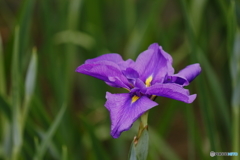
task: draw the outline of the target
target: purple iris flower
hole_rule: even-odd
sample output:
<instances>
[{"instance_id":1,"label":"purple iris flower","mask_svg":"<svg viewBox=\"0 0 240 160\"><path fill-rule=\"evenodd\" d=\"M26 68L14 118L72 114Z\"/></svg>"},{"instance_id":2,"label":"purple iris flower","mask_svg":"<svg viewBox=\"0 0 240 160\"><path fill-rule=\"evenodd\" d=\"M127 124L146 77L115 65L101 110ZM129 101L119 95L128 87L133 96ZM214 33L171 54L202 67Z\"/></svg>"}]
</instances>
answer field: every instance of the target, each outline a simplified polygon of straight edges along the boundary
<instances>
[{"instance_id":1,"label":"purple iris flower","mask_svg":"<svg viewBox=\"0 0 240 160\"><path fill-rule=\"evenodd\" d=\"M148 49L140 54L137 58L135 62L130 59L124 61L120 55L115 53L106 54L93 59L86 60L84 64L78 67L76 71L102 80L109 85L114 87L125 88L130 92L128 93L113 94L108 92L106 94L106 100L105 107L110 111L111 125L111 134L113 138L118 138L123 131L129 130L134 122L145 112L158 104L150 98L153 96L160 96L170 98L188 103L192 103L196 99L196 94L190 95L188 89L182 88L186 86L200 74L201 68L199 64L193 64L188 66L176 74L174 74L174 69L172 66L172 57L167 53L156 43L150 45Z\"/></svg>"}]
</instances>

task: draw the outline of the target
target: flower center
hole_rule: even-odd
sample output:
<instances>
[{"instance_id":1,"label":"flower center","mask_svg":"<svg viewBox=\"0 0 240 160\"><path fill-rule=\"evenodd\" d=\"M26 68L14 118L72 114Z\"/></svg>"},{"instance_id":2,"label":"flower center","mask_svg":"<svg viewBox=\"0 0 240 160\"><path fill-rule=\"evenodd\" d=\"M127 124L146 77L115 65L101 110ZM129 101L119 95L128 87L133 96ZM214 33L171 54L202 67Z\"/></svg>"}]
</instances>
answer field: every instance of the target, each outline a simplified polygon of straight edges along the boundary
<instances>
[{"instance_id":1,"label":"flower center","mask_svg":"<svg viewBox=\"0 0 240 160\"><path fill-rule=\"evenodd\" d=\"M132 97L131 103L132 102L133 103L139 99L139 97L135 95Z\"/></svg>"},{"instance_id":2,"label":"flower center","mask_svg":"<svg viewBox=\"0 0 240 160\"><path fill-rule=\"evenodd\" d=\"M152 76L151 76L147 78L145 82L147 88L148 87L151 85L151 82L153 78Z\"/></svg>"}]
</instances>

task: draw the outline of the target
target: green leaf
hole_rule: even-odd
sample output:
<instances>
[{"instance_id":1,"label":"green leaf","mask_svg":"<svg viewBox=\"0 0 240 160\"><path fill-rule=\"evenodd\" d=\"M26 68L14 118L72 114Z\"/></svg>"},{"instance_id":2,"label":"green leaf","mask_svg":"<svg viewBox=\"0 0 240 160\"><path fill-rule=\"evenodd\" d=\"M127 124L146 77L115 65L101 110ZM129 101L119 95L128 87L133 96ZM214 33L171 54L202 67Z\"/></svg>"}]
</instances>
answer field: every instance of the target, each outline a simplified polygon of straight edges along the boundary
<instances>
[{"instance_id":1,"label":"green leaf","mask_svg":"<svg viewBox=\"0 0 240 160\"><path fill-rule=\"evenodd\" d=\"M12 133L13 139L13 148L12 153L13 151L12 158L13 160L17 159L19 154L22 143L22 134L21 125L22 127L21 121L20 98L20 94L19 75L19 32L19 28L18 25L15 29L15 33L13 50L12 65L12 72L11 70L12 78L12 86L11 90L12 94L12 101L13 123L12 128L13 126L13 135Z\"/></svg>"},{"instance_id":2,"label":"green leaf","mask_svg":"<svg viewBox=\"0 0 240 160\"><path fill-rule=\"evenodd\" d=\"M5 102L5 100L2 96L1 94L0 97L0 112L2 112L4 116L5 115L8 119L9 121L11 118L11 108L9 104L8 104L6 100Z\"/></svg>"},{"instance_id":3,"label":"green leaf","mask_svg":"<svg viewBox=\"0 0 240 160\"><path fill-rule=\"evenodd\" d=\"M99 160L110 160L110 159L107 153L104 149L101 143L96 135L94 131L95 128L90 124L89 123L86 119L86 118L82 116L80 117L82 122L84 126L87 131L87 133L90 137L92 145L92 152L96 158L94 159Z\"/></svg>"},{"instance_id":4,"label":"green leaf","mask_svg":"<svg viewBox=\"0 0 240 160\"><path fill-rule=\"evenodd\" d=\"M149 135L147 129L145 129L142 133L142 134L136 146L136 152L138 160L146 160L147 158L148 153L149 139Z\"/></svg>"},{"instance_id":5,"label":"green leaf","mask_svg":"<svg viewBox=\"0 0 240 160\"><path fill-rule=\"evenodd\" d=\"M199 60L204 71L209 84L209 88L212 92L212 98L214 98L216 103L219 107L219 113L222 117L224 124L223 124L226 129L227 129L228 135L230 135L230 129L231 127L229 110L228 109L228 105L225 94L222 87L218 77L217 77L216 73L211 65L209 61L203 53L199 49L198 56Z\"/></svg>"},{"instance_id":6,"label":"green leaf","mask_svg":"<svg viewBox=\"0 0 240 160\"><path fill-rule=\"evenodd\" d=\"M67 156L68 150L67 152L67 148L64 144L64 146L62 146L62 160L67 160L68 159Z\"/></svg>"},{"instance_id":7,"label":"green leaf","mask_svg":"<svg viewBox=\"0 0 240 160\"><path fill-rule=\"evenodd\" d=\"M83 32L77 31L68 30L60 32L55 35L55 43L59 44L66 43L71 43L82 47L89 50L90 49L92 48L95 42L93 38L89 35Z\"/></svg>"},{"instance_id":8,"label":"green leaf","mask_svg":"<svg viewBox=\"0 0 240 160\"><path fill-rule=\"evenodd\" d=\"M25 99L23 108L22 119L23 125L24 125L26 117L28 113L29 107L29 103L32 97L35 86L37 71L37 57L36 48L33 48L32 56L30 62L27 73L25 81Z\"/></svg>"},{"instance_id":9,"label":"green leaf","mask_svg":"<svg viewBox=\"0 0 240 160\"><path fill-rule=\"evenodd\" d=\"M20 30L19 34L21 39L21 41L19 43L19 56L20 54L19 60L22 66L22 63L25 57L27 47L30 40L31 35L30 37L31 25L32 21L31 21L34 14L33 15L35 0L25 0L20 4L22 5L18 15L18 23ZM22 69L21 67L20 69Z\"/></svg>"},{"instance_id":10,"label":"green leaf","mask_svg":"<svg viewBox=\"0 0 240 160\"><path fill-rule=\"evenodd\" d=\"M137 158L136 151L134 150L136 150L134 142L134 140L131 145L131 148L129 156L129 160L137 160Z\"/></svg>"},{"instance_id":11,"label":"green leaf","mask_svg":"<svg viewBox=\"0 0 240 160\"><path fill-rule=\"evenodd\" d=\"M153 149L157 150L157 153L161 155L161 156L165 158L163 159L172 160L180 160L180 158L169 145L161 136L161 135L152 128L151 128L150 132L149 130L151 136L150 141L151 146L149 146ZM148 151L151 152L151 150Z\"/></svg>"},{"instance_id":12,"label":"green leaf","mask_svg":"<svg viewBox=\"0 0 240 160\"><path fill-rule=\"evenodd\" d=\"M234 43L234 47L232 55L230 61L230 66L232 81L232 102L231 100L232 106L232 110L233 128L233 137L232 142L233 140L232 146L232 150L235 152L240 152L239 138L240 126L240 84L240 46L239 48L240 42L240 33L239 29L236 33L236 35ZM237 160L239 158L237 157L233 157L233 160Z\"/></svg>"},{"instance_id":13,"label":"green leaf","mask_svg":"<svg viewBox=\"0 0 240 160\"><path fill-rule=\"evenodd\" d=\"M137 144L135 144L135 138L133 141L131 147L131 152L129 156L129 160L146 160L148 155L149 138L149 135L147 129L145 128L142 133L139 139L137 140Z\"/></svg>"},{"instance_id":14,"label":"green leaf","mask_svg":"<svg viewBox=\"0 0 240 160\"><path fill-rule=\"evenodd\" d=\"M62 119L66 109L66 104L63 104L56 118L47 132L43 140L37 149L37 151L34 157L34 160L41 160L43 157L46 151L50 141L51 140L59 125Z\"/></svg>"},{"instance_id":15,"label":"green leaf","mask_svg":"<svg viewBox=\"0 0 240 160\"><path fill-rule=\"evenodd\" d=\"M232 80L232 86L233 90L232 103L233 106L237 106L240 105L240 73L240 32L239 30L236 34L234 45L234 49L230 60L230 68Z\"/></svg>"},{"instance_id":16,"label":"green leaf","mask_svg":"<svg viewBox=\"0 0 240 160\"><path fill-rule=\"evenodd\" d=\"M132 58L135 57L135 56L137 52L140 48L144 41L148 31L150 25L153 21L155 17L156 15L157 17L159 10L164 6L163 4L167 1L163 0L161 1L154 1L151 5L150 9L146 12L144 13L147 13L143 15L135 25L133 28L132 32L130 33L126 44L125 53Z\"/></svg>"},{"instance_id":17,"label":"green leaf","mask_svg":"<svg viewBox=\"0 0 240 160\"><path fill-rule=\"evenodd\" d=\"M1 93L4 97L6 90L5 75L4 72L4 64L3 49L2 42L1 33L0 35L0 78L1 76L0 81L0 95Z\"/></svg>"},{"instance_id":18,"label":"green leaf","mask_svg":"<svg viewBox=\"0 0 240 160\"><path fill-rule=\"evenodd\" d=\"M34 90L36 78L37 70L37 57L36 48L33 48L32 56L30 62L27 73L25 83L25 96L28 101L32 95Z\"/></svg>"}]
</instances>

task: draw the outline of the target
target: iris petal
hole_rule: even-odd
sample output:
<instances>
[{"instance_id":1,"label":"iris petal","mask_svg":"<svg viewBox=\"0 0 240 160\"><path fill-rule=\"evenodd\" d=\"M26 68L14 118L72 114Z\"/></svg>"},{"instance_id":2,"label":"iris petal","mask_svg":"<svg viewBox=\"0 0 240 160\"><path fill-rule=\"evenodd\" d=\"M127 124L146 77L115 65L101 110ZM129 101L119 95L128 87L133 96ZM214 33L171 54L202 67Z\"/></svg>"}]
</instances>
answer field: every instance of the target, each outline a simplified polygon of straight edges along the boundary
<instances>
[{"instance_id":1,"label":"iris petal","mask_svg":"<svg viewBox=\"0 0 240 160\"><path fill-rule=\"evenodd\" d=\"M157 43L153 43L155 44L150 45L148 49L140 54L134 64L132 64L133 68L134 69L139 73L140 77L141 80L145 82L147 78L151 76L153 77L152 82L153 84L159 82L157 83L162 83L164 80L166 75L170 75L174 73L174 70L172 66L172 59L170 55L163 50L161 46L160 47Z\"/></svg>"},{"instance_id":2,"label":"iris petal","mask_svg":"<svg viewBox=\"0 0 240 160\"><path fill-rule=\"evenodd\" d=\"M97 64L102 61L107 61L115 63L120 69L120 70L124 70L130 66L130 65L134 63L134 61L130 59L129 59L125 61L122 59L121 55L120 55L116 53L108 53L110 54L105 54L95 58L86 60L85 63L86 64Z\"/></svg>"},{"instance_id":3,"label":"iris petal","mask_svg":"<svg viewBox=\"0 0 240 160\"><path fill-rule=\"evenodd\" d=\"M91 64L101 61L109 61L113 62L118 63L123 61L122 57L118 54L116 53L108 53L110 54L105 54L95 58L86 60L85 63L86 64Z\"/></svg>"},{"instance_id":4,"label":"iris petal","mask_svg":"<svg viewBox=\"0 0 240 160\"><path fill-rule=\"evenodd\" d=\"M128 81L125 76L124 76L120 70L120 69L117 64L114 63L109 61L101 61L91 64L84 64L80 66L76 69L76 73L77 72L91 76L102 80L106 82L108 85L116 87L125 88L129 89L130 85Z\"/></svg>"},{"instance_id":5,"label":"iris petal","mask_svg":"<svg viewBox=\"0 0 240 160\"><path fill-rule=\"evenodd\" d=\"M169 81L170 79L171 83L176 83L181 85L186 86L192 81L201 73L201 69L200 64L196 63L197 64L193 64L186 67L180 71L176 74L171 76L169 76Z\"/></svg>"},{"instance_id":6,"label":"iris petal","mask_svg":"<svg viewBox=\"0 0 240 160\"><path fill-rule=\"evenodd\" d=\"M159 104L149 99L148 97L144 96L141 97L136 99L137 98L131 99L135 97L130 94L126 93L118 94L112 94L108 92L106 94L107 103L106 101L105 106L110 112L111 124L111 134L113 138L118 138L123 131L129 130L134 122L145 112L151 108Z\"/></svg>"},{"instance_id":7,"label":"iris petal","mask_svg":"<svg viewBox=\"0 0 240 160\"><path fill-rule=\"evenodd\" d=\"M169 98L181 101L187 103L192 103L195 99L197 94L189 95L189 90L187 89L185 89L180 85L172 83L168 83L166 84L156 84L147 88L146 94L160 96Z\"/></svg>"}]
</instances>

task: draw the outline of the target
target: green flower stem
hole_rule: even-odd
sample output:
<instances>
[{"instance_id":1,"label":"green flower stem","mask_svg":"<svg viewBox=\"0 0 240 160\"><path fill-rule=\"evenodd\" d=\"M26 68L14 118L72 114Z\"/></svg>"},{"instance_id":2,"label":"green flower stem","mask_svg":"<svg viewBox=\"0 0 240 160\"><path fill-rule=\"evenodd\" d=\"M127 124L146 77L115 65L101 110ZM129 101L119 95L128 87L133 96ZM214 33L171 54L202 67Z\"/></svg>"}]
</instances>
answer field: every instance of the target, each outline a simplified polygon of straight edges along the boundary
<instances>
[{"instance_id":1,"label":"green flower stem","mask_svg":"<svg viewBox=\"0 0 240 160\"><path fill-rule=\"evenodd\" d=\"M148 155L149 138L148 129L148 112L145 112L140 118L140 123L138 132L137 136L134 137L131 147L130 151L129 160L146 160ZM157 97L153 95L151 98L151 100L155 100L156 98Z\"/></svg>"},{"instance_id":2,"label":"green flower stem","mask_svg":"<svg viewBox=\"0 0 240 160\"><path fill-rule=\"evenodd\" d=\"M146 112L141 116L140 121L141 119L141 123L143 127L143 128L147 126L148 124L148 111Z\"/></svg>"},{"instance_id":3,"label":"green flower stem","mask_svg":"<svg viewBox=\"0 0 240 160\"><path fill-rule=\"evenodd\" d=\"M148 122L147 124L148 118L148 112L146 112L141 116L140 121L141 119L138 132L137 136L135 136L133 141L135 146L138 144L138 140L139 140L144 130L148 130Z\"/></svg>"},{"instance_id":4,"label":"green flower stem","mask_svg":"<svg viewBox=\"0 0 240 160\"><path fill-rule=\"evenodd\" d=\"M140 124L137 136L134 137L134 144L137 145L138 141L138 140L141 136L143 132L145 129L148 130L148 111L144 113L140 118ZM154 101L156 98L156 97L154 94L150 99Z\"/></svg>"}]
</instances>

